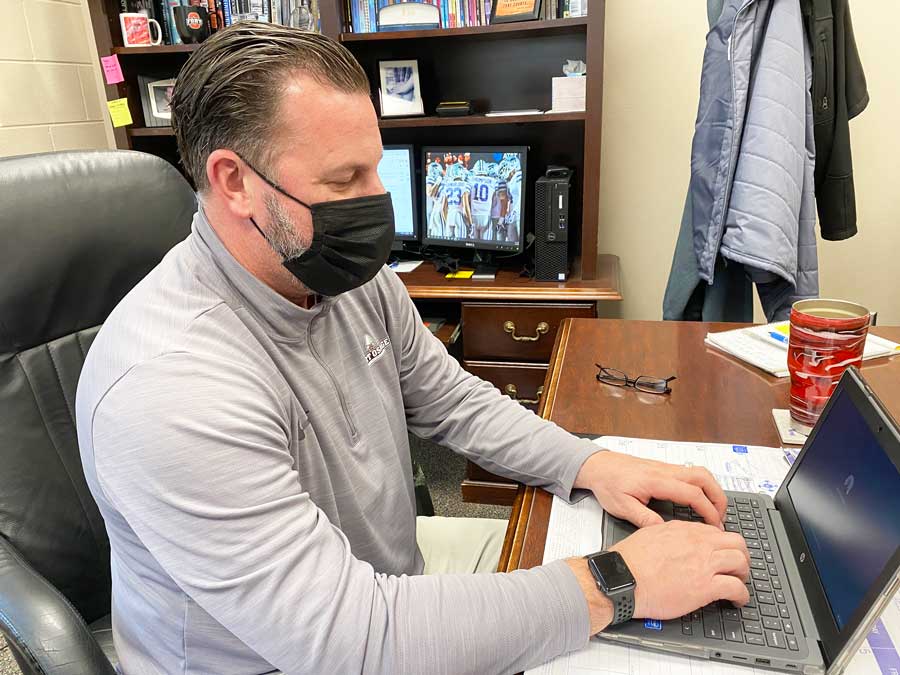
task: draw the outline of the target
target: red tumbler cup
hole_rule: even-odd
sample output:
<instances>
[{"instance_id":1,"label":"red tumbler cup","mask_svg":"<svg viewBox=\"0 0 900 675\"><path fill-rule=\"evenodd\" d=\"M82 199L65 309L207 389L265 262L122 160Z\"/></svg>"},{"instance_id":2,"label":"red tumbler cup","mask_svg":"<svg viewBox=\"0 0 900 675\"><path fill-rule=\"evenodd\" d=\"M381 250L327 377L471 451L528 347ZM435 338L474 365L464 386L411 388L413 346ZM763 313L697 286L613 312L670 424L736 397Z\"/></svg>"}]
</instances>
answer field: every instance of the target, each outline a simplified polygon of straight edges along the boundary
<instances>
[{"instance_id":1,"label":"red tumbler cup","mask_svg":"<svg viewBox=\"0 0 900 675\"><path fill-rule=\"evenodd\" d=\"M788 367L791 381L790 394L790 414L793 419L807 426L814 426L844 371L851 365L859 367L862 360L870 318L870 312L863 306L847 301L824 299L814 299L794 302L790 317L790 334L788 354Z\"/></svg>"}]
</instances>

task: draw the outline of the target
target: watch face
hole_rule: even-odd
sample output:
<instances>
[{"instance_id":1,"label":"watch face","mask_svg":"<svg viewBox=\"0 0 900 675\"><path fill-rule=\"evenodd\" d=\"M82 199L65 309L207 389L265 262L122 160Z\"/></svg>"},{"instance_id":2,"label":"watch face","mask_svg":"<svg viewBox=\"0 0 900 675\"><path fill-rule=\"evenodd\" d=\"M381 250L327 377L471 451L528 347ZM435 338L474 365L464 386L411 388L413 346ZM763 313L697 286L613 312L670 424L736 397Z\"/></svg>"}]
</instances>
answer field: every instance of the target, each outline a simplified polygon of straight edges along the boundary
<instances>
[{"instance_id":1,"label":"watch face","mask_svg":"<svg viewBox=\"0 0 900 675\"><path fill-rule=\"evenodd\" d=\"M635 582L633 577L619 552L605 552L592 557L588 561L594 575L605 591L614 592L632 586Z\"/></svg>"}]
</instances>

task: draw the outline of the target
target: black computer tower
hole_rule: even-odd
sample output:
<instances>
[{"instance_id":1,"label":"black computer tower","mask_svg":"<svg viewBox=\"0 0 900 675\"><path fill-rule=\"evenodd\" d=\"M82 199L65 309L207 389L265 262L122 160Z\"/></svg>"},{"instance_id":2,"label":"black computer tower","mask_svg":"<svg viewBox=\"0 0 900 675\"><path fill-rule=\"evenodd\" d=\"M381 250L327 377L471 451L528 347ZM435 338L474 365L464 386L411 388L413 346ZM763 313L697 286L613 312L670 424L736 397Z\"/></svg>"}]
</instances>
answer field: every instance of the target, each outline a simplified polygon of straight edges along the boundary
<instances>
[{"instance_id":1,"label":"black computer tower","mask_svg":"<svg viewBox=\"0 0 900 675\"><path fill-rule=\"evenodd\" d=\"M561 167L549 167L545 176L536 180L535 195L535 281L565 281L569 273L568 236L569 226L569 204L572 175L572 170Z\"/></svg>"}]
</instances>

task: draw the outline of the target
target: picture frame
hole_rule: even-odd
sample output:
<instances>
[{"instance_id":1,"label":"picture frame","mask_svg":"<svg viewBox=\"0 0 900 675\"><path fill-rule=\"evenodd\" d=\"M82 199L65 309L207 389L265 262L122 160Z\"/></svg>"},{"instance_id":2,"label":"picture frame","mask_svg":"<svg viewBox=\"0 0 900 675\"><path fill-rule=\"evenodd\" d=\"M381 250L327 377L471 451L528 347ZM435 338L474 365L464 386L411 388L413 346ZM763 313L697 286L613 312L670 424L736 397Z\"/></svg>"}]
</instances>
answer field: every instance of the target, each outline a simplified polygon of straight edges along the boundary
<instances>
[{"instance_id":1,"label":"picture frame","mask_svg":"<svg viewBox=\"0 0 900 675\"><path fill-rule=\"evenodd\" d=\"M542 0L496 0L492 3L491 12L490 23L495 24L537 20L541 14L541 4Z\"/></svg>"},{"instance_id":2,"label":"picture frame","mask_svg":"<svg viewBox=\"0 0 900 675\"><path fill-rule=\"evenodd\" d=\"M146 127L170 127L172 118L170 106L171 91L176 81L171 75L167 77L161 74L138 74L138 83L142 108Z\"/></svg>"},{"instance_id":3,"label":"picture frame","mask_svg":"<svg viewBox=\"0 0 900 675\"><path fill-rule=\"evenodd\" d=\"M167 79L147 83L148 89L151 112L154 117L171 121L171 98L175 83L175 79Z\"/></svg>"},{"instance_id":4,"label":"picture frame","mask_svg":"<svg viewBox=\"0 0 900 675\"><path fill-rule=\"evenodd\" d=\"M382 117L394 117L421 116L425 114L421 90L418 62L413 60L400 60L382 61L378 62L379 74L379 98Z\"/></svg>"}]
</instances>

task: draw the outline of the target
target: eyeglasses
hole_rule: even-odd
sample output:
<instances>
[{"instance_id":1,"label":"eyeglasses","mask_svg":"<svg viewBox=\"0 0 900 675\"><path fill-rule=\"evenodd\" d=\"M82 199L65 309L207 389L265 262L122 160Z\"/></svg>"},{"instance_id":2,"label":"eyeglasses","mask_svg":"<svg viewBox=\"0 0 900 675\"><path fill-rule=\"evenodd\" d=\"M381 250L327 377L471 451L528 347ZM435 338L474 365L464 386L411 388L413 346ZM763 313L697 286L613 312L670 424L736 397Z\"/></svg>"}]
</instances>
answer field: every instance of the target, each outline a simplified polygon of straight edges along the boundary
<instances>
[{"instance_id":1,"label":"eyeglasses","mask_svg":"<svg viewBox=\"0 0 900 675\"><path fill-rule=\"evenodd\" d=\"M664 395L672 392L668 382L674 381L677 376L671 376L666 379L642 375L635 379L629 378L626 373L618 370L607 368L599 364L594 364L600 370L596 375L596 379L600 382L613 386L622 387L633 387L637 390L647 393Z\"/></svg>"}]
</instances>

